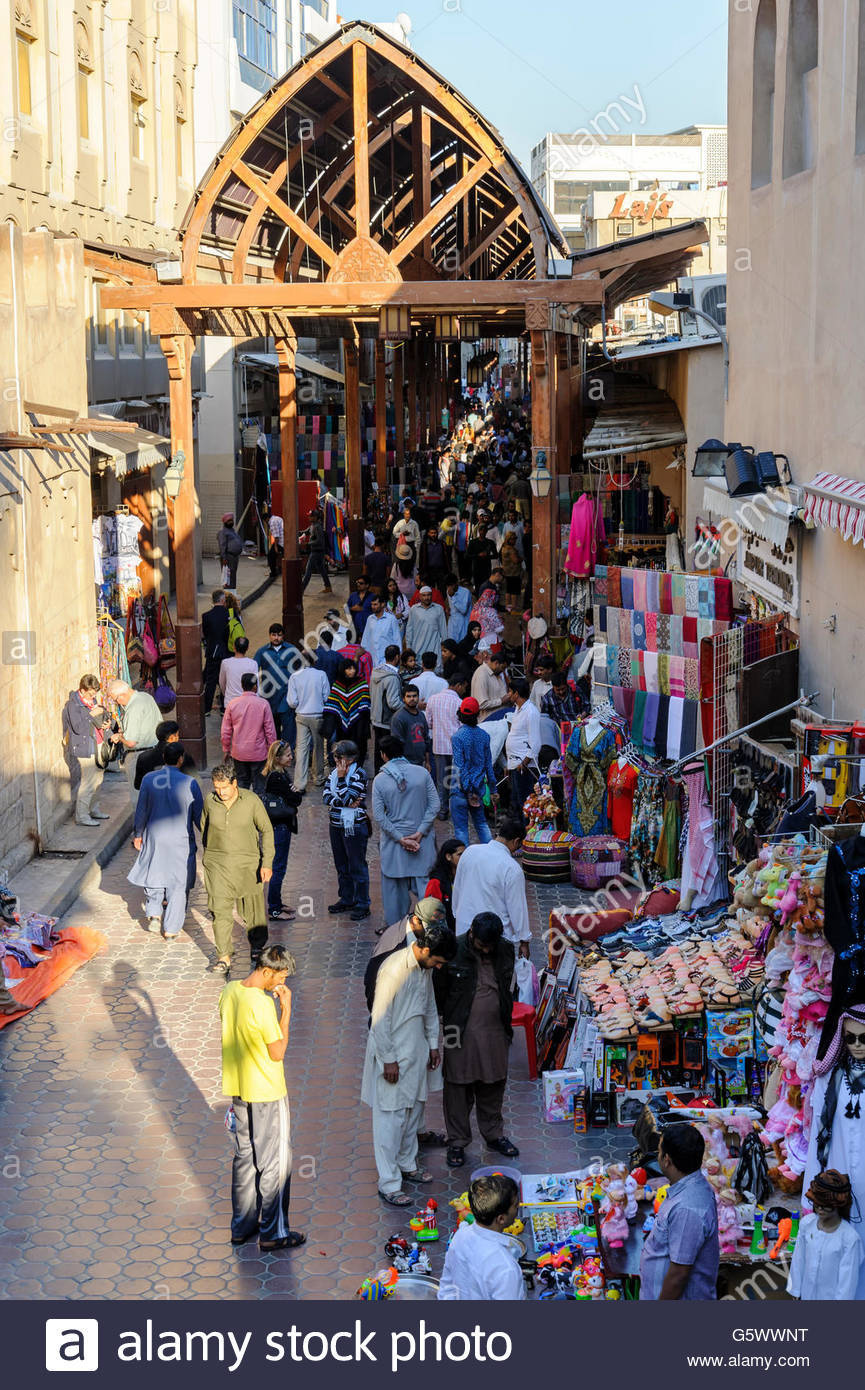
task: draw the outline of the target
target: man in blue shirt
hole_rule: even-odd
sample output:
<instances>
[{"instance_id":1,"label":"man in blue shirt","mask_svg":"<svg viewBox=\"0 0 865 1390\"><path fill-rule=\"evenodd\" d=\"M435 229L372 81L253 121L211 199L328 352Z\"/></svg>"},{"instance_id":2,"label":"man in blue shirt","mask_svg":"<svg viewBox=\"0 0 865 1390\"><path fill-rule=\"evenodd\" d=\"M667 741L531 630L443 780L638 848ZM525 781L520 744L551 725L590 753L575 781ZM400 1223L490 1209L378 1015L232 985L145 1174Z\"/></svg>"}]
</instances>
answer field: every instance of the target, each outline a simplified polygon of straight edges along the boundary
<instances>
[{"instance_id":1,"label":"man in blue shirt","mask_svg":"<svg viewBox=\"0 0 865 1390\"><path fill-rule=\"evenodd\" d=\"M452 763L450 797L450 809L455 838L469 845L469 813L474 823L479 843L486 844L492 840L492 833L486 818L483 797L488 788L493 801L497 801L496 782L492 761L490 739L486 731L478 727L479 702L471 696L461 701L457 715L460 725L452 739Z\"/></svg>"},{"instance_id":2,"label":"man in blue shirt","mask_svg":"<svg viewBox=\"0 0 865 1390\"><path fill-rule=\"evenodd\" d=\"M356 581L356 589L349 595L348 608L355 630L357 644L361 643L365 626L371 611L371 596L368 581L365 576L361 574Z\"/></svg>"},{"instance_id":3,"label":"man in blue shirt","mask_svg":"<svg viewBox=\"0 0 865 1390\"><path fill-rule=\"evenodd\" d=\"M255 655L255 661L260 671L259 693L268 700L279 737L288 742L293 750L296 742L296 722L294 710L289 707L287 697L288 682L292 673L305 664L297 648L285 641L283 625L274 622L269 629L269 643L258 650Z\"/></svg>"},{"instance_id":4,"label":"man in blue shirt","mask_svg":"<svg viewBox=\"0 0 865 1390\"><path fill-rule=\"evenodd\" d=\"M660 1140L658 1164L670 1184L669 1192L644 1243L640 1268L642 1300L715 1300L719 1263L719 1242L717 1212L714 1192L701 1171L705 1145L702 1135L692 1124L680 1122L666 1127Z\"/></svg>"}]
</instances>

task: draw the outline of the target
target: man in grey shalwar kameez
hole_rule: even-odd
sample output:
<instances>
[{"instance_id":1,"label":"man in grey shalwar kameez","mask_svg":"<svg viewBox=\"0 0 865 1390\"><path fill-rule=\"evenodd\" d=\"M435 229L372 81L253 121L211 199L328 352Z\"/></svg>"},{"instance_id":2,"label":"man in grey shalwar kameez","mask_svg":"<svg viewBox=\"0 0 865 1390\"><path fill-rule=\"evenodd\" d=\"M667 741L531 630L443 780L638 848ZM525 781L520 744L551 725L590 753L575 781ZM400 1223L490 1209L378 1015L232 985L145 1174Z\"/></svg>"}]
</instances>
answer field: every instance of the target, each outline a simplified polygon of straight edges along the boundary
<instances>
[{"instance_id":1,"label":"man in grey shalwar kameez","mask_svg":"<svg viewBox=\"0 0 865 1390\"><path fill-rule=\"evenodd\" d=\"M200 828L203 799L198 782L178 770L185 753L181 743L166 744L164 765L147 774L142 780L136 808L133 843L139 854L128 876L128 881L144 888L148 930L155 933L161 930L167 942L176 938L184 927L189 892L193 886L196 870L196 849L194 828Z\"/></svg>"},{"instance_id":2,"label":"man in grey shalwar kameez","mask_svg":"<svg viewBox=\"0 0 865 1390\"><path fill-rule=\"evenodd\" d=\"M419 656L428 652L434 652L439 663L441 659L441 643L447 636L447 618L441 606L432 602L432 589L425 584L420 590L419 602L411 606L405 632L405 645L412 648Z\"/></svg>"},{"instance_id":3,"label":"man in grey shalwar kameez","mask_svg":"<svg viewBox=\"0 0 865 1390\"><path fill-rule=\"evenodd\" d=\"M382 878L382 903L385 926L397 921L408 914L412 890L418 899L424 896L430 870L436 858L434 824L440 801L432 778L424 767L409 763L402 755L402 744L392 736L384 736L379 745L384 766L374 779L372 787L372 817L380 832L380 858Z\"/></svg>"},{"instance_id":4,"label":"man in grey shalwar kameez","mask_svg":"<svg viewBox=\"0 0 865 1390\"><path fill-rule=\"evenodd\" d=\"M361 1101L372 1108L374 1152L378 1171L378 1191L383 1200L394 1206L409 1206L412 1199L402 1191L403 1179L423 1184L432 1181L432 1174L417 1167L418 1131L428 1093L441 1088L438 1016L432 982L433 972L455 956L457 940L443 922L425 926L417 936L409 928L410 940L405 949L398 949L385 959L377 975L362 1081Z\"/></svg>"}]
</instances>

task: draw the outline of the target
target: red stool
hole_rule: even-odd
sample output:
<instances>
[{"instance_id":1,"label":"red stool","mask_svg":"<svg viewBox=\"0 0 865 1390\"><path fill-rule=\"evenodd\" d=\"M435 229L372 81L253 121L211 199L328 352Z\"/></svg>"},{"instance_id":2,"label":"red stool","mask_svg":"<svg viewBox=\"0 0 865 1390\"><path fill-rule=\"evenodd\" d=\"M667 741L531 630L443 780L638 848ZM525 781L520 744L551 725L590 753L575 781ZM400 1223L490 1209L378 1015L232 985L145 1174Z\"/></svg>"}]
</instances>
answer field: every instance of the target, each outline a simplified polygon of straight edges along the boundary
<instances>
[{"instance_id":1,"label":"red stool","mask_svg":"<svg viewBox=\"0 0 865 1390\"><path fill-rule=\"evenodd\" d=\"M535 1032L535 1024L536 1012L534 1007L517 1002L513 1004L512 1017L512 1028L524 1028L526 1041L529 1072L530 1079L537 1079L538 1074L537 1065L537 1056Z\"/></svg>"}]
</instances>

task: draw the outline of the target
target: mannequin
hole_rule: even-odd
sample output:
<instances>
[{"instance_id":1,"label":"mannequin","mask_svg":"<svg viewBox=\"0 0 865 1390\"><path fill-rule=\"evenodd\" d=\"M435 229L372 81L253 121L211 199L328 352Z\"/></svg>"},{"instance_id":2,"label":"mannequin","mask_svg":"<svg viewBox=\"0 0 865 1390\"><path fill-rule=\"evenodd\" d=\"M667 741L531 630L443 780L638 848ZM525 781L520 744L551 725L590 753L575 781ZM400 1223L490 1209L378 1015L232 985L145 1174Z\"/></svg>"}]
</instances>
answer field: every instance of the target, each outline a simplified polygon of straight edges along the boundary
<instances>
[{"instance_id":1,"label":"mannequin","mask_svg":"<svg viewBox=\"0 0 865 1390\"><path fill-rule=\"evenodd\" d=\"M862 1218L865 1211L865 1005L851 1005L842 1013L833 1037L815 1064L816 1079L810 1099L812 1114L808 1153L803 1183L806 1192L817 1174L829 1167L850 1175L853 1193L852 1226L865 1248L865 1225ZM854 1298L865 1301L865 1263L862 1264Z\"/></svg>"}]
</instances>

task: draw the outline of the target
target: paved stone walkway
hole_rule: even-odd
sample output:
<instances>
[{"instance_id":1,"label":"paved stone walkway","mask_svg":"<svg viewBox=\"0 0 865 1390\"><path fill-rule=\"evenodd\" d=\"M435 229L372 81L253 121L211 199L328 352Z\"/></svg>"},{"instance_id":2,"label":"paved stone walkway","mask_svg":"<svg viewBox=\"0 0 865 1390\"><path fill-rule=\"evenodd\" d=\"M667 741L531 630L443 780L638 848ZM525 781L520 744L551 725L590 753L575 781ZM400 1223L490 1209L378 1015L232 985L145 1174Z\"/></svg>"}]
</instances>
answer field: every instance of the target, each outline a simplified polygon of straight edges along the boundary
<instances>
[{"instance_id":1,"label":"paved stone walkway","mask_svg":"<svg viewBox=\"0 0 865 1390\"><path fill-rule=\"evenodd\" d=\"M351 1298L364 1276L383 1265L383 1242L394 1232L408 1233L406 1212L386 1208L377 1197L369 1110L358 1101L367 1020L361 980L380 917L378 853L370 849L373 917L361 926L329 918L324 907L336 894L324 812L313 792L300 812L300 834L292 845L284 896L293 906L309 894L315 915L272 927L272 938L286 942L297 960L287 1072L293 1124L292 1224L308 1232L308 1244L299 1251L262 1256L254 1243L234 1251L229 1243L231 1142L223 1123L228 1102L220 1095L218 982L204 970L213 953L203 888L193 891L186 933L171 947L143 931L140 893L125 881L134 853L125 845L103 872L101 886L87 893L63 921L93 925L106 933L108 948L32 1014L0 1032L0 1296L7 1298ZM516 1034L506 1105L506 1130L522 1150L519 1165L525 1172L566 1169L597 1153L608 1159L631 1147L628 1131L595 1132L579 1148L567 1126L545 1125L541 1119L540 1083L529 1081L522 1034ZM454 1228L447 1202L462 1191L473 1168L495 1159L476 1141L460 1174L450 1174L441 1149L423 1155L437 1179L431 1188L417 1189L419 1207L433 1194L444 1209L444 1232ZM530 887L530 905L536 931L570 889ZM262 641L278 595L267 595L247 616L252 642ZM442 1129L439 1098L426 1110L429 1126ZM431 1251L435 1270L440 1268L445 1242ZM236 927L237 948L242 960L246 936Z\"/></svg>"}]
</instances>

